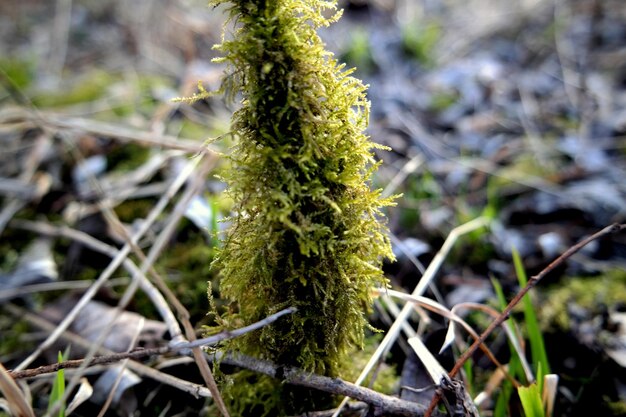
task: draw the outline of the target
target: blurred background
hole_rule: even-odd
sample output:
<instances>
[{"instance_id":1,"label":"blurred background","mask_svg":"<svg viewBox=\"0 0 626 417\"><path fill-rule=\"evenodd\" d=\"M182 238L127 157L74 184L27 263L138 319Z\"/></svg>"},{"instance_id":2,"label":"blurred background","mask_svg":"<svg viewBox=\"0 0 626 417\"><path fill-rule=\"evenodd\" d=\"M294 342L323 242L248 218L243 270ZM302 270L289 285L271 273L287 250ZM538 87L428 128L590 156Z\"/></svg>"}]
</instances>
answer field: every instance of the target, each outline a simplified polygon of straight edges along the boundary
<instances>
[{"instance_id":1,"label":"blurred background","mask_svg":"<svg viewBox=\"0 0 626 417\"><path fill-rule=\"evenodd\" d=\"M498 306L493 281L500 283L507 298L520 288L512 257L518 252L528 276L535 274L577 241L612 223L626 221L626 11L624 0L343 0L344 18L319 32L330 50L368 84L372 110L368 133L374 141L392 148L377 155L384 161L372 184L386 195L404 194L387 214L397 262L386 266L392 287L410 292L420 279L419 264L428 265L452 229L482 215L490 225L461 238L447 258L429 295L449 307L469 302ZM11 369L31 353L94 283L103 280L93 298L70 329L89 341L91 327L105 326L109 312L129 290L134 270L121 266L102 280L102 273L127 240L136 235L138 248L128 260L142 264L141 249L173 294L189 311L193 326L215 325L207 299L207 281L213 282L215 308L220 312L231 302L219 299L219 279L209 266L232 206L217 175L227 162L218 153L228 151L230 137L205 146L206 140L226 135L236 103L217 96L190 104L171 101L194 94L200 80L208 91L218 89L225 66L210 61L220 54L211 47L220 41L227 8L211 8L197 0L0 0L0 323L0 362ZM626 415L626 233L596 240L542 281L533 296L552 371L561 377L554 416ZM107 415L196 415L211 409L211 403L127 371ZM126 350L130 345L154 346L177 330L145 282L125 307L126 317L109 349ZM389 392L398 393L411 362L406 346L397 346L388 358ZM161 358L153 367L200 384L195 365L179 358ZM484 415L496 415L498 401L504 402L505 415L524 415L514 395L500 401L504 381L483 404ZM49 399L50 380L28 380L35 410L45 410ZM104 382L75 414L94 416L113 387ZM494 369L489 360L476 356L472 389L479 393ZM422 331L430 347L440 345L445 333L444 321L437 319ZM61 340L55 348L46 350L33 364L52 363L70 342ZM511 355L504 337L494 337L492 350L505 364ZM389 324L384 305L376 305L371 322L384 331ZM150 221L150 214L161 200L168 206ZM95 387L104 373L89 374L87 381ZM485 327L484 317L470 317L479 328ZM411 383L418 387L430 384L425 378ZM80 357L81 349L73 347L70 356ZM453 357L443 355L441 362L450 365Z\"/></svg>"}]
</instances>

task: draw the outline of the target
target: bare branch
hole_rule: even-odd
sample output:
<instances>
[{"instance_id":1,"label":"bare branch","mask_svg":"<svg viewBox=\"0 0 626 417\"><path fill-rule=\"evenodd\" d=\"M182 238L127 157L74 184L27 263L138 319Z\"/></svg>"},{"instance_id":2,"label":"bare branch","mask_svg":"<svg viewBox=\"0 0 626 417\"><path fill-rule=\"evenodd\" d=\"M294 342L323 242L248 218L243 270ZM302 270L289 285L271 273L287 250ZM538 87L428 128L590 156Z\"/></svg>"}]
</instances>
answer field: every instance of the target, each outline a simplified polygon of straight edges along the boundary
<instances>
[{"instance_id":1,"label":"bare branch","mask_svg":"<svg viewBox=\"0 0 626 417\"><path fill-rule=\"evenodd\" d=\"M134 361L128 362L128 368L139 375L173 387L196 397L205 397L209 398L213 396L206 387L181 379ZM15 316L26 320L33 325L46 331L51 332L56 328L56 325L28 311L9 303L6 303L1 306ZM87 350L92 346L92 342L85 339L78 335L67 330L62 333L60 337L74 345ZM111 355L115 353L103 347L99 347L98 352L104 355Z\"/></svg>"},{"instance_id":2,"label":"bare branch","mask_svg":"<svg viewBox=\"0 0 626 417\"><path fill-rule=\"evenodd\" d=\"M386 415L393 415L419 417L423 416L426 410L425 406L380 393L337 378L333 378L310 373L297 368L278 366L268 361L250 357L240 354L229 354L220 359L222 363L241 367L276 378L281 378L285 383L307 387L334 394L346 396L366 403L377 408Z\"/></svg>"},{"instance_id":3,"label":"bare branch","mask_svg":"<svg viewBox=\"0 0 626 417\"><path fill-rule=\"evenodd\" d=\"M89 361L87 366L114 363L126 359L137 359L154 355L163 355L169 353L192 349L197 347L214 345L222 341L235 338L268 325L274 322L284 315L291 314L296 311L296 307L289 307L248 326L234 330L222 332L218 334L189 343L182 343L157 348L145 349L138 349L128 352L117 353L108 355L96 356ZM85 363L85 359L75 359L24 370L8 371L8 374L15 379L27 378L43 374L55 372L61 369L73 368L77 368L81 366Z\"/></svg>"}]
</instances>

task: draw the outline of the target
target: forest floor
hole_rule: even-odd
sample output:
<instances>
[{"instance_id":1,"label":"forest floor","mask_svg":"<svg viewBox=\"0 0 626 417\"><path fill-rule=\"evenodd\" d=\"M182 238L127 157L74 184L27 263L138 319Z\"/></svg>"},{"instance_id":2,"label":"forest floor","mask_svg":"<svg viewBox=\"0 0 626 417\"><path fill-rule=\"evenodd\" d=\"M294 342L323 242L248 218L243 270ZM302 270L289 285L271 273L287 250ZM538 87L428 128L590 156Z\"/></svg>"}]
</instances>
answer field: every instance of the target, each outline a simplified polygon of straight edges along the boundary
<instances>
[{"instance_id":1,"label":"forest floor","mask_svg":"<svg viewBox=\"0 0 626 417\"><path fill-rule=\"evenodd\" d=\"M226 135L235 105L217 96L191 105L171 100L194 94L199 80L208 89L218 89L224 66L213 63L226 12L196 0L0 1L0 362L8 369L32 368L70 358L83 358L94 345L98 354L162 346L169 338L213 325L206 285L211 282L217 311L231 304L219 298L219 280L210 265L231 206L218 175L224 164L230 138L206 145L205 140ZM385 266L392 289L411 294L428 266L440 261L426 295L449 309L480 305L500 310L498 287L509 300L520 288L521 269L531 278L571 246L612 223L626 223L626 8L621 0L525 0L511 3L492 0L354 0L342 2L344 18L320 33L329 49L368 84L371 104L370 138L392 149L378 154L383 162L373 182L386 195L403 194L387 212L397 262ZM545 343L550 372L559 377L553 416L626 415L626 233L620 232L593 241L546 276L529 294ZM216 411L193 358L171 354L66 372L69 401L85 392L73 415L191 416ZM481 415L524 415L510 381L496 377L494 362L477 354L465 369L466 390L478 400ZM432 383L402 335L384 358L378 389L427 406L434 391L414 392L403 387L425 388ZM441 316L421 311L409 321L433 353L439 351L449 323ZM36 415L46 414L56 372L18 381ZM532 347L529 317L520 309L513 312L530 366L520 383L529 385L539 366ZM378 298L370 322L384 333L402 300ZM499 361L512 366L514 355L503 331L496 331L487 344ZM435 358L448 370L469 339L462 333L454 346ZM480 332L490 323L487 314L459 312ZM454 228L478 222L482 225L460 236ZM381 337L371 336L365 351L371 355ZM10 401L0 401L0 415L8 414ZM358 413L363 404L356 403L345 413ZM356 376L367 360L353 363Z\"/></svg>"}]
</instances>

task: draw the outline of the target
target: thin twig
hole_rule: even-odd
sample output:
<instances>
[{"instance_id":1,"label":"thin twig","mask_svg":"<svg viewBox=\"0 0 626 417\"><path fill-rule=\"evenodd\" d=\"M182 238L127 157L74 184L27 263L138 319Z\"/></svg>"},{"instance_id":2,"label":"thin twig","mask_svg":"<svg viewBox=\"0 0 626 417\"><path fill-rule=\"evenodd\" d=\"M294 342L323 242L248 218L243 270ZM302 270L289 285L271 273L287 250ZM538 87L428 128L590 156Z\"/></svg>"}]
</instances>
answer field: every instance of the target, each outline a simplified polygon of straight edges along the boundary
<instances>
[{"instance_id":1,"label":"thin twig","mask_svg":"<svg viewBox=\"0 0 626 417\"><path fill-rule=\"evenodd\" d=\"M475 341L479 336L477 333L468 323L455 313L451 311L444 306L424 296L414 296L401 292L388 289L388 290L378 289L373 292L380 296L386 295L390 297L395 297L412 303L448 319L452 323L457 323L466 330ZM478 346L492 362L499 368L503 368L503 366L487 346L483 343ZM434 378L432 382L439 383L439 378ZM414 333L411 337L415 337L418 335ZM517 386L517 382L513 380L514 385Z\"/></svg>"},{"instance_id":2,"label":"thin twig","mask_svg":"<svg viewBox=\"0 0 626 417\"><path fill-rule=\"evenodd\" d=\"M242 335L259 329L273 323L281 317L285 315L295 313L296 307L289 307L250 325L234 330L221 332L215 335L189 342L147 349L136 349L132 351L99 356L95 356L88 362L88 366L115 363L125 359L137 359L149 356L167 354L200 347L214 345L220 342L238 337ZM55 372L61 369L73 368L77 368L81 366L85 363L85 359L76 359L43 366L36 368L21 370L11 370L7 373L15 379L30 378L39 375Z\"/></svg>"},{"instance_id":3,"label":"thin twig","mask_svg":"<svg viewBox=\"0 0 626 417\"><path fill-rule=\"evenodd\" d=\"M46 283L27 285L15 288L0 290L0 303L5 302L13 298L25 295L53 291L87 289L92 283L91 281L83 280L72 280L70 281L55 281ZM113 287L123 285L127 285L129 281L127 278L117 278L109 280L106 287ZM13 226L13 221L8 225Z\"/></svg>"},{"instance_id":4,"label":"thin twig","mask_svg":"<svg viewBox=\"0 0 626 417\"><path fill-rule=\"evenodd\" d=\"M291 367L282 367L265 360L254 358L240 354L229 354L220 359L222 363L237 366L267 375L274 378L279 378L285 383L307 387L334 394L347 396L367 403L375 407L385 414L404 416L420 417L424 415L425 409L423 405L382 394L368 388L361 387L355 384L336 378L322 376Z\"/></svg>"},{"instance_id":5,"label":"thin twig","mask_svg":"<svg viewBox=\"0 0 626 417\"><path fill-rule=\"evenodd\" d=\"M359 401L355 401L353 402L349 402L345 407L344 405L344 410L353 414L357 412L363 412L369 408L369 406L367 403ZM294 417L331 417L336 411L336 409L329 409L331 410L314 411L310 411L305 413L298 416L291 416Z\"/></svg>"},{"instance_id":6,"label":"thin twig","mask_svg":"<svg viewBox=\"0 0 626 417\"><path fill-rule=\"evenodd\" d=\"M610 234L618 232L626 229L626 224L619 224L615 223L582 240L582 241L571 247L536 275L532 276L528 281L527 285L518 292L501 313L459 358L448 375L452 378L459 372L464 364L473 354L480 345L485 342L486 338L509 317L513 309L520 303L523 298L538 282L573 255L591 242ZM429 417L437 405L441 396L437 393L433 398L425 417Z\"/></svg>"},{"instance_id":7,"label":"thin twig","mask_svg":"<svg viewBox=\"0 0 626 417\"><path fill-rule=\"evenodd\" d=\"M48 58L48 70L55 79L58 87L67 56L69 36L71 26L72 8L72 0L58 0L56 1L54 18L52 28L50 54Z\"/></svg>"},{"instance_id":8,"label":"thin twig","mask_svg":"<svg viewBox=\"0 0 626 417\"><path fill-rule=\"evenodd\" d=\"M188 311L169 288L163 279L153 266L154 262L165 247L193 197L201 190L205 176L212 167L214 159L204 158L195 177L188 185L186 190L165 222L165 226L152 246L147 256L143 252L137 245L132 245L132 251L142 260L141 271L148 271L159 289L174 307L183 326L186 338L190 341L195 341L195 330L190 321L190 315ZM221 414L225 417L230 417L223 400L209 366L206 362L200 349L194 347L192 353L207 386L212 393ZM103 211L107 220L115 227L125 232L121 223L113 211L105 208ZM177 326L178 332L172 333L174 343L184 340L180 331Z\"/></svg>"},{"instance_id":9,"label":"thin twig","mask_svg":"<svg viewBox=\"0 0 626 417\"><path fill-rule=\"evenodd\" d=\"M119 253L118 249L94 238L84 232L65 226L56 226L40 221L31 221L15 219L11 221L10 226L18 229L27 230L53 237L63 237L72 239L95 251L106 255L114 259ZM168 330L173 337L182 333L173 313L170 309L164 297L139 268L131 259L125 258L122 265L131 275L140 279L140 287L150 300L167 326ZM40 284L12 290L0 291L0 300L11 296L29 291L39 290L44 284ZM107 285L119 282L119 280L108 280ZM89 286L93 283L89 282L81 281Z\"/></svg>"},{"instance_id":10,"label":"thin twig","mask_svg":"<svg viewBox=\"0 0 626 417\"><path fill-rule=\"evenodd\" d=\"M167 192L156 204L138 230L119 252L117 255L89 289L85 293L66 317L46 340L17 367L17 369L24 369L38 357L45 349L49 347L57 340L61 333L67 329L83 308L93 297L96 293L106 282L120 265L130 252L132 245L136 245L139 240L148 230L156 220L171 199L193 171L193 170L199 158L192 160L171 185Z\"/></svg>"},{"instance_id":11,"label":"thin twig","mask_svg":"<svg viewBox=\"0 0 626 417\"><path fill-rule=\"evenodd\" d=\"M238 354L229 354L219 360L223 363L238 366L268 375L275 378L282 372L282 379L287 383L304 386L339 395L345 395L367 403L380 409L384 412L397 415L418 417L424 414L425 406L379 393L370 389L361 387L339 379L321 376L292 367L280 367L268 361L261 360ZM189 343L150 349L144 349L93 357L88 366L112 363L126 359L133 359L191 349L195 347L212 345L221 341L240 336L248 332L256 330L273 322L284 315L292 313L297 309L290 307L249 326L228 332L225 332ZM7 371L8 375L15 379L28 378L43 374L51 373L63 369L80 367L84 361L79 359L66 361L37 368L18 371Z\"/></svg>"},{"instance_id":12,"label":"thin twig","mask_svg":"<svg viewBox=\"0 0 626 417\"><path fill-rule=\"evenodd\" d=\"M145 146L157 146L170 149L179 149L193 154L206 151L216 155L216 150L196 140L166 135L160 135L153 132L139 130L128 127L123 127L119 125L86 118L70 117L46 111L39 111L35 114L31 110L20 108L9 108L0 113L0 118L9 121L25 120L37 127L44 127L55 133L67 131L78 131L94 135L112 138L119 142L126 143L135 143Z\"/></svg>"},{"instance_id":13,"label":"thin twig","mask_svg":"<svg viewBox=\"0 0 626 417\"><path fill-rule=\"evenodd\" d=\"M128 368L139 375L173 387L179 390L190 394L197 398L200 397L212 397L211 393L206 387L181 379L131 360L128 364ZM16 317L27 320L31 324L48 332L52 332L56 327L56 325L38 316L12 304L4 304L2 307L8 311ZM78 346L86 350L92 346L92 342L72 332L66 330L59 336L73 345ZM101 347L97 351L102 355L111 355L116 353L105 348Z\"/></svg>"},{"instance_id":14,"label":"thin twig","mask_svg":"<svg viewBox=\"0 0 626 417\"><path fill-rule=\"evenodd\" d=\"M44 133L38 136L32 149L21 168L22 172L19 176L18 180L25 183L31 183L40 164L44 158L46 149L51 138L49 134ZM27 204L27 201L14 199L16 200L9 200L0 213L0 236L2 233L6 225L13 216Z\"/></svg>"},{"instance_id":15,"label":"thin twig","mask_svg":"<svg viewBox=\"0 0 626 417\"><path fill-rule=\"evenodd\" d=\"M126 359L122 361L119 371L115 380L110 389L110 392L106 399L97 416L98 417L104 417L104 415L112 403L119 384L121 381L128 363L130 359ZM139 322L131 340L128 347L128 351L132 350L136 343L145 324L145 319L142 317Z\"/></svg>"}]
</instances>

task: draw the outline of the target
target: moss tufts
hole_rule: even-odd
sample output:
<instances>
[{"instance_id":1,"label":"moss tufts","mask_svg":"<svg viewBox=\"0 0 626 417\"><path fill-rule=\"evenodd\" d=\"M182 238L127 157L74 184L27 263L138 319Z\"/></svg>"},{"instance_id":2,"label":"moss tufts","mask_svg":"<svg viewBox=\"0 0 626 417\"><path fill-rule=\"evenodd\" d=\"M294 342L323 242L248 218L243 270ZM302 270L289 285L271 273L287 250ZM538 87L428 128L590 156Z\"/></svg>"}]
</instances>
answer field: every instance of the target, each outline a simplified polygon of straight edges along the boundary
<instances>
[{"instance_id":1,"label":"moss tufts","mask_svg":"<svg viewBox=\"0 0 626 417\"><path fill-rule=\"evenodd\" d=\"M278 323L233 341L228 347L285 365L293 365L312 372L335 376L355 346L362 346L366 324L365 314L371 303L370 288L387 283L380 267L384 258L392 258L386 227L381 223L382 207L393 204L393 199L380 198L380 190L370 190L370 177L377 167L373 153L376 147L363 132L368 123L369 103L366 98L366 87L328 53L315 30L339 19L335 1L303 0L229 1L231 18L237 28L232 39L218 45L230 69L220 90L233 96L241 93L241 107L232 117L232 132L236 142L230 154L232 168L223 175L235 205L231 225L214 265L221 273L221 295L238 301L238 310L227 322L251 323L288 306L298 307L298 313L282 318ZM282 401L290 401L296 391L281 386ZM284 411L297 412L297 406L285 406ZM335 12L332 18L325 18L322 12ZM227 2L213 0L212 6Z\"/></svg>"}]
</instances>

